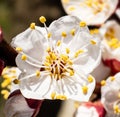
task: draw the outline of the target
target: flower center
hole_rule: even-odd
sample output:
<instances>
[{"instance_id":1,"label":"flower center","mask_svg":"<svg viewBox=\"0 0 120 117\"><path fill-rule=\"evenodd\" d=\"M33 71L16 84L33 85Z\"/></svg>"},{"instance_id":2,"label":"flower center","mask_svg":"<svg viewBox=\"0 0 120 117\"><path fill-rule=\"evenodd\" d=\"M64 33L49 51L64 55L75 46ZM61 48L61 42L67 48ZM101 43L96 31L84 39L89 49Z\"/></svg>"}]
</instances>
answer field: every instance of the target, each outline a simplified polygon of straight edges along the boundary
<instances>
[{"instance_id":1,"label":"flower center","mask_svg":"<svg viewBox=\"0 0 120 117\"><path fill-rule=\"evenodd\" d=\"M112 28L110 28L105 34L105 36L107 43L109 46L110 47L113 49L119 48L120 46L120 41L116 38L115 34L115 30Z\"/></svg>"},{"instance_id":2,"label":"flower center","mask_svg":"<svg viewBox=\"0 0 120 117\"><path fill-rule=\"evenodd\" d=\"M59 52L55 52L54 50L49 49L47 52L47 56L46 56L44 64L47 68L45 70L50 72L51 77L56 78L54 79L58 80L63 77L63 76L68 75L72 76L74 73L74 71L72 67L72 60L70 60L68 55L66 54L60 54Z\"/></svg>"}]
</instances>

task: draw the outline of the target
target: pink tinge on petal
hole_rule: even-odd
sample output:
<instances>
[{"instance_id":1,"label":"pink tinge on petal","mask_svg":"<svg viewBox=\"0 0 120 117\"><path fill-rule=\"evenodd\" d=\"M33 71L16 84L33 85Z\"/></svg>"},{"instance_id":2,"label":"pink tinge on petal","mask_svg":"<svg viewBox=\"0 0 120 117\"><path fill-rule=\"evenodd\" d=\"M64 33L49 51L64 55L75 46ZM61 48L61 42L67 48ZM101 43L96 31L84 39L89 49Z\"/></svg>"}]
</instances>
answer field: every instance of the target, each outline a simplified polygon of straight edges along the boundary
<instances>
[{"instance_id":1,"label":"pink tinge on petal","mask_svg":"<svg viewBox=\"0 0 120 117\"><path fill-rule=\"evenodd\" d=\"M119 61L115 59L107 59L103 61L105 65L108 65L106 66L110 67L111 71L111 75L115 75L116 73L120 72L120 61Z\"/></svg>"},{"instance_id":2,"label":"pink tinge on petal","mask_svg":"<svg viewBox=\"0 0 120 117\"><path fill-rule=\"evenodd\" d=\"M42 106L41 105L43 101L44 100L37 100L29 99L25 98L30 108L36 109L38 106Z\"/></svg>"},{"instance_id":3,"label":"pink tinge on petal","mask_svg":"<svg viewBox=\"0 0 120 117\"><path fill-rule=\"evenodd\" d=\"M85 103L84 105L88 108L94 107L98 113L99 117L105 117L106 112L103 106L100 101L96 102L93 102L95 103L89 102Z\"/></svg>"},{"instance_id":4,"label":"pink tinge on petal","mask_svg":"<svg viewBox=\"0 0 120 117\"><path fill-rule=\"evenodd\" d=\"M2 72L2 71L4 67L4 60L3 62L0 58L0 76Z\"/></svg>"},{"instance_id":5,"label":"pink tinge on petal","mask_svg":"<svg viewBox=\"0 0 120 117\"><path fill-rule=\"evenodd\" d=\"M1 27L0 28L0 43L3 39L3 33Z\"/></svg>"}]
</instances>

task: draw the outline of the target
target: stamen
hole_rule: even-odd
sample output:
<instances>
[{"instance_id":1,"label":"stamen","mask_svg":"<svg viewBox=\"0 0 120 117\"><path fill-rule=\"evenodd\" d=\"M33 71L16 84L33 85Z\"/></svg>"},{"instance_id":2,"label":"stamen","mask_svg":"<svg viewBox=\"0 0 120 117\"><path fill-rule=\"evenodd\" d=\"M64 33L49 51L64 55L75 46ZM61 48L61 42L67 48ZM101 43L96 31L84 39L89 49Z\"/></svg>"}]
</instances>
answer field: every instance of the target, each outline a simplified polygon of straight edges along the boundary
<instances>
[{"instance_id":1,"label":"stamen","mask_svg":"<svg viewBox=\"0 0 120 117\"><path fill-rule=\"evenodd\" d=\"M97 44L96 43L96 41L92 39L91 41L90 39L90 43L93 45Z\"/></svg>"},{"instance_id":2,"label":"stamen","mask_svg":"<svg viewBox=\"0 0 120 117\"><path fill-rule=\"evenodd\" d=\"M21 58L21 59L25 61L27 58L27 57L24 53Z\"/></svg>"},{"instance_id":3,"label":"stamen","mask_svg":"<svg viewBox=\"0 0 120 117\"><path fill-rule=\"evenodd\" d=\"M79 27L85 27L86 26L86 22L82 21L81 21L79 25L81 26Z\"/></svg>"},{"instance_id":4,"label":"stamen","mask_svg":"<svg viewBox=\"0 0 120 117\"><path fill-rule=\"evenodd\" d=\"M31 23L30 26L31 29L35 29L35 23Z\"/></svg>"},{"instance_id":5,"label":"stamen","mask_svg":"<svg viewBox=\"0 0 120 117\"><path fill-rule=\"evenodd\" d=\"M55 99L56 93L54 92L52 93L51 94L51 99Z\"/></svg>"},{"instance_id":6,"label":"stamen","mask_svg":"<svg viewBox=\"0 0 120 117\"><path fill-rule=\"evenodd\" d=\"M70 53L70 49L68 48L66 48L66 53L69 54Z\"/></svg>"},{"instance_id":7,"label":"stamen","mask_svg":"<svg viewBox=\"0 0 120 117\"><path fill-rule=\"evenodd\" d=\"M64 37L64 39L67 35L65 31L62 32L62 37Z\"/></svg>"},{"instance_id":8,"label":"stamen","mask_svg":"<svg viewBox=\"0 0 120 117\"><path fill-rule=\"evenodd\" d=\"M23 51L22 50L22 48L20 47L16 47L16 51L19 52Z\"/></svg>"},{"instance_id":9,"label":"stamen","mask_svg":"<svg viewBox=\"0 0 120 117\"><path fill-rule=\"evenodd\" d=\"M42 16L39 18L40 22L44 24L46 22L46 18L43 16Z\"/></svg>"},{"instance_id":10,"label":"stamen","mask_svg":"<svg viewBox=\"0 0 120 117\"><path fill-rule=\"evenodd\" d=\"M106 81L104 80L101 81L101 86L105 86L106 85Z\"/></svg>"},{"instance_id":11,"label":"stamen","mask_svg":"<svg viewBox=\"0 0 120 117\"><path fill-rule=\"evenodd\" d=\"M115 114L120 114L120 109L118 105L115 105L113 108Z\"/></svg>"},{"instance_id":12,"label":"stamen","mask_svg":"<svg viewBox=\"0 0 120 117\"><path fill-rule=\"evenodd\" d=\"M94 76L89 75L88 78L88 82L91 83L92 83L94 78L92 77Z\"/></svg>"},{"instance_id":13,"label":"stamen","mask_svg":"<svg viewBox=\"0 0 120 117\"><path fill-rule=\"evenodd\" d=\"M116 79L114 78L116 77L112 76L110 77L111 81L114 81Z\"/></svg>"},{"instance_id":14,"label":"stamen","mask_svg":"<svg viewBox=\"0 0 120 117\"><path fill-rule=\"evenodd\" d=\"M70 32L70 33L73 37L75 34L75 29L72 29Z\"/></svg>"},{"instance_id":15,"label":"stamen","mask_svg":"<svg viewBox=\"0 0 120 117\"><path fill-rule=\"evenodd\" d=\"M85 51L81 49L77 51L74 56L76 58Z\"/></svg>"},{"instance_id":16,"label":"stamen","mask_svg":"<svg viewBox=\"0 0 120 117\"><path fill-rule=\"evenodd\" d=\"M88 87L87 86L83 86L82 89L84 95L85 93L85 96L88 92Z\"/></svg>"},{"instance_id":17,"label":"stamen","mask_svg":"<svg viewBox=\"0 0 120 117\"><path fill-rule=\"evenodd\" d=\"M40 71L37 70L36 72L36 76L39 77L40 77Z\"/></svg>"},{"instance_id":18,"label":"stamen","mask_svg":"<svg viewBox=\"0 0 120 117\"><path fill-rule=\"evenodd\" d=\"M21 82L17 79L16 79L14 80L13 81L14 84L19 84Z\"/></svg>"},{"instance_id":19,"label":"stamen","mask_svg":"<svg viewBox=\"0 0 120 117\"><path fill-rule=\"evenodd\" d=\"M53 34L49 33L48 33L47 37L50 38L51 38L51 35Z\"/></svg>"},{"instance_id":20,"label":"stamen","mask_svg":"<svg viewBox=\"0 0 120 117\"><path fill-rule=\"evenodd\" d=\"M62 45L61 44L61 41L59 39L56 44L58 46Z\"/></svg>"},{"instance_id":21,"label":"stamen","mask_svg":"<svg viewBox=\"0 0 120 117\"><path fill-rule=\"evenodd\" d=\"M75 10L75 6L71 6L67 9L70 11L74 11Z\"/></svg>"}]
</instances>

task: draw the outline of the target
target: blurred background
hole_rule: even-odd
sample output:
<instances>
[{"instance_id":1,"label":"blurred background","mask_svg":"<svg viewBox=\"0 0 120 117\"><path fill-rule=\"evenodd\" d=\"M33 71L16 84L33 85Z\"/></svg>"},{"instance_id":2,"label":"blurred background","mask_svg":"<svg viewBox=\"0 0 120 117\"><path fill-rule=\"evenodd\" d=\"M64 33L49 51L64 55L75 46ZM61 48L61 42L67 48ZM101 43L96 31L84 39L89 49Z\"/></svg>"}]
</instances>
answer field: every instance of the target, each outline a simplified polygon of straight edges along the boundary
<instances>
[{"instance_id":1,"label":"blurred background","mask_svg":"<svg viewBox=\"0 0 120 117\"><path fill-rule=\"evenodd\" d=\"M39 21L39 17L43 15L44 16L45 16L47 20L46 24L47 24L48 27L49 25L53 20L57 19L62 16L66 14L65 13L62 7L60 0L0 0L0 27L2 28L5 41L8 43L10 43L13 37L14 37L19 33L20 33L28 28L31 22L35 22L37 24L35 25L43 26ZM3 110L4 105L5 101L3 98L3 97L0 93L0 117L4 117ZM2 78L0 78L0 85L2 81ZM0 90L1 92L1 87Z\"/></svg>"},{"instance_id":2,"label":"blurred background","mask_svg":"<svg viewBox=\"0 0 120 117\"><path fill-rule=\"evenodd\" d=\"M38 19L42 15L46 17L47 21L47 25L49 25L53 20L57 19L61 16L65 15L65 13L62 7L60 0L26 0L0 0L0 26L1 26L4 33L5 40L7 40L7 42L10 42L13 37L24 30L30 26L28 25L32 22L35 22L37 26L38 25L41 25Z\"/></svg>"},{"instance_id":3,"label":"blurred background","mask_svg":"<svg viewBox=\"0 0 120 117\"><path fill-rule=\"evenodd\" d=\"M12 38L16 36L18 34L22 32L28 28L31 22L35 22L37 26L43 26L39 21L39 17L43 15L44 16L45 16L47 20L46 24L47 24L48 27L49 25L52 21L57 19L62 16L66 15L62 7L61 1L59 0L0 0L0 27L2 27L3 32L5 41L9 44L11 42ZM3 113L3 109L5 101L3 98L3 97L0 93L0 117L5 117ZM67 107L68 108L70 107L70 112L65 112L68 114L66 115L62 115L59 117L72 117L70 116L73 109L70 106ZM114 15L109 19L115 19L120 23L118 18ZM0 78L0 85L2 81L2 78ZM58 109L59 107L59 106L61 102L58 103ZM57 104L55 103L52 105L56 105ZM46 104L47 105L48 105L47 101ZM50 109L50 105L49 103L49 107ZM52 117L54 116L50 116L48 117ZM63 110L65 110L64 107ZM1 91L1 87L0 89ZM71 103L73 103L72 101ZM48 111L47 109L46 111ZM46 117L45 115L44 117Z\"/></svg>"}]
</instances>

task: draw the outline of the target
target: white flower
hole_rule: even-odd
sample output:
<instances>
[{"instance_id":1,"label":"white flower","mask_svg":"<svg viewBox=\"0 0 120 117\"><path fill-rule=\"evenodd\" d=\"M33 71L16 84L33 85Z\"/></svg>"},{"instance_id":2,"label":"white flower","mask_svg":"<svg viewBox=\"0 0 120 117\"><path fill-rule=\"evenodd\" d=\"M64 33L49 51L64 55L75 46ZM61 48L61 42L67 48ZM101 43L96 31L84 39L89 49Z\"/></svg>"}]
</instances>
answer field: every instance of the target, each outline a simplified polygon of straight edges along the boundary
<instances>
[{"instance_id":1,"label":"white flower","mask_svg":"<svg viewBox=\"0 0 120 117\"><path fill-rule=\"evenodd\" d=\"M107 112L107 116L110 117L119 117L120 115L120 73L118 73L114 76L110 76L106 81L103 82L105 83L102 83L103 85L101 89L101 96L102 94L101 100Z\"/></svg>"},{"instance_id":2,"label":"white flower","mask_svg":"<svg viewBox=\"0 0 120 117\"><path fill-rule=\"evenodd\" d=\"M101 33L103 39L102 43L103 49L103 53L102 55L104 60L109 59L115 59L119 61L120 61L120 26L116 21L112 20L113 21L109 21L103 25L100 29L100 33Z\"/></svg>"},{"instance_id":3,"label":"white flower","mask_svg":"<svg viewBox=\"0 0 120 117\"><path fill-rule=\"evenodd\" d=\"M88 28L86 26L85 22L79 21L79 19L73 16L65 16L55 21L47 28L45 22L46 21L45 17L41 16L40 21L44 24L45 28L37 27L33 22L28 29L14 38L12 43L15 48L19 51L19 53L16 59L16 63L19 68L23 71L19 78L20 82L20 89L22 93L26 98L39 99L47 98L48 99L72 99L82 101L87 101L91 95L94 89L95 85L95 81L93 77L88 74L99 64L101 55L100 44L99 40L90 35Z\"/></svg>"},{"instance_id":4,"label":"white flower","mask_svg":"<svg viewBox=\"0 0 120 117\"><path fill-rule=\"evenodd\" d=\"M61 0L62 2L63 7L65 10L67 14L71 14L76 16L80 18L80 19L84 21L89 25L96 25L103 24L112 14L115 10L116 6L117 8L118 0L113 0L115 1L111 0Z\"/></svg>"},{"instance_id":5,"label":"white flower","mask_svg":"<svg viewBox=\"0 0 120 117\"><path fill-rule=\"evenodd\" d=\"M105 109L104 109L102 104L98 101L99 102L93 102L95 103L90 102L82 103L78 106L75 116L76 117L105 117Z\"/></svg>"}]
</instances>

